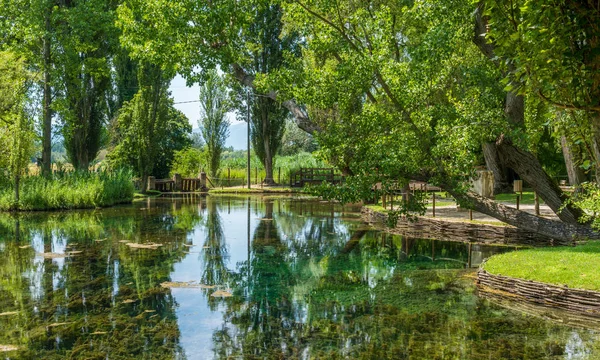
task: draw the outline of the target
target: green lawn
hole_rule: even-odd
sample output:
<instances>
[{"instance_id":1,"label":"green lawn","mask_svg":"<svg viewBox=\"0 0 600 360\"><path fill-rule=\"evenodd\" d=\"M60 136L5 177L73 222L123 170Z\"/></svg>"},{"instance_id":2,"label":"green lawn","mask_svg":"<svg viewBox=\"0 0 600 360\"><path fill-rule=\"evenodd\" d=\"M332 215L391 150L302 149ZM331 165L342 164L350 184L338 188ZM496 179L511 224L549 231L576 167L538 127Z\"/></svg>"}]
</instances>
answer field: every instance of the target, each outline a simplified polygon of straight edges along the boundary
<instances>
[{"instance_id":1,"label":"green lawn","mask_svg":"<svg viewBox=\"0 0 600 360\"><path fill-rule=\"evenodd\" d=\"M574 288L600 291L600 240L573 247L536 248L518 251L493 256L484 264L484 269L492 274L542 282Z\"/></svg>"},{"instance_id":2,"label":"green lawn","mask_svg":"<svg viewBox=\"0 0 600 360\"><path fill-rule=\"evenodd\" d=\"M512 193L514 194L500 194L496 195L494 199L497 201L504 202L509 202L515 204L516 204L516 200L517 194ZM534 192L530 191L524 191L522 197L520 201L520 204L534 204ZM543 204L543 200L539 198L540 204Z\"/></svg>"}]
</instances>

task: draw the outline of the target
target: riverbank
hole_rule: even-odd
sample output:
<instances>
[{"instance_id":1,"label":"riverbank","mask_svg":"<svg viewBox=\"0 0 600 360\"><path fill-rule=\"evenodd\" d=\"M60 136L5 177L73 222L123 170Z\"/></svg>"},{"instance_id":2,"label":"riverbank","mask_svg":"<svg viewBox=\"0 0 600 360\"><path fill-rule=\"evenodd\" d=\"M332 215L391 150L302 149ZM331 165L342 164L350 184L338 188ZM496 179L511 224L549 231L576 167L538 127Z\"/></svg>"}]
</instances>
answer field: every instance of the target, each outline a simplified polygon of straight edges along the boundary
<instances>
[{"instance_id":1,"label":"riverbank","mask_svg":"<svg viewBox=\"0 0 600 360\"><path fill-rule=\"evenodd\" d=\"M84 209L106 207L124 203L130 203L134 197L134 188L131 173L126 171L92 173L90 172L78 172L53 175L48 178L37 176L31 176L23 178L20 183L19 200L15 197L14 184L8 183L0 185L0 211L38 211Z\"/></svg>"},{"instance_id":2,"label":"riverbank","mask_svg":"<svg viewBox=\"0 0 600 360\"><path fill-rule=\"evenodd\" d=\"M473 213L473 220L469 220L469 211L458 211L456 207L444 209L445 211L436 210L437 214L434 219L431 208L425 216L419 216L414 219L399 218L395 227L388 227L388 214L379 206L367 205L362 207L361 213L364 220L386 232L405 236L448 240L453 241L492 244L538 246L570 245L572 243L553 239L528 231L516 228L498 221L493 222L478 213Z\"/></svg>"},{"instance_id":3,"label":"riverbank","mask_svg":"<svg viewBox=\"0 0 600 360\"><path fill-rule=\"evenodd\" d=\"M301 188L295 188L283 186L271 186L271 187L256 185L252 185L249 190L246 186L218 188L214 188L209 190L208 194L268 194L272 193L283 194L302 194L307 193Z\"/></svg>"},{"instance_id":4,"label":"riverbank","mask_svg":"<svg viewBox=\"0 0 600 360\"><path fill-rule=\"evenodd\" d=\"M479 268L477 284L482 296L498 300L507 300L513 302L523 302L551 308L557 308L591 317L600 318L600 268L594 265L598 260L600 253L600 242L590 242L577 246L529 249L492 256Z\"/></svg>"}]
</instances>

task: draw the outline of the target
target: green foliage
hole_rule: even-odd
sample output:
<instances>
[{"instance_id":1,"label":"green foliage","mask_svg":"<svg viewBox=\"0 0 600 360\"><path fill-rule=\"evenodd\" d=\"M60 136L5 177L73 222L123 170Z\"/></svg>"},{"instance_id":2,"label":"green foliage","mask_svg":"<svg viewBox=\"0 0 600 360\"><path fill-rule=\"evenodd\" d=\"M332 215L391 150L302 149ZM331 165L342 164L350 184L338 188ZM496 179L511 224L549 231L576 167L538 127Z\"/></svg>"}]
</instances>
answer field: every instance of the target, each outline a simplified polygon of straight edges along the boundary
<instances>
[{"instance_id":1,"label":"green foliage","mask_svg":"<svg viewBox=\"0 0 600 360\"><path fill-rule=\"evenodd\" d=\"M195 148L189 147L184 149L174 152L173 163L171 169L171 175L176 173L180 174L184 177L197 177L201 170L206 166L208 158L207 157L206 151Z\"/></svg>"},{"instance_id":2,"label":"green foliage","mask_svg":"<svg viewBox=\"0 0 600 360\"><path fill-rule=\"evenodd\" d=\"M11 178L8 182L13 184L15 199L19 200L19 192L20 178L25 172L30 159L34 151L34 142L35 136L33 118L26 112L27 94L27 84L32 77L25 69L23 58L17 58L13 53L5 52L0 52L0 170L0 180L5 177Z\"/></svg>"},{"instance_id":3,"label":"green foliage","mask_svg":"<svg viewBox=\"0 0 600 360\"><path fill-rule=\"evenodd\" d=\"M112 168L128 167L134 170L137 176L141 176L144 185L146 176L154 175L160 179L168 176L174 152L184 148L189 145L189 133L191 133L191 126L183 113L173 107L173 101L167 92L167 88L170 78L165 71L154 65L144 64L139 72L141 88L131 101L125 103L120 111L112 134L113 142L117 144L108 156L109 162Z\"/></svg>"},{"instance_id":4,"label":"green foliage","mask_svg":"<svg viewBox=\"0 0 600 360\"><path fill-rule=\"evenodd\" d=\"M590 222L596 230L600 230L600 186L595 183L583 183L580 188L578 188L569 200L578 207L584 210L584 214L580 220L581 222L586 223Z\"/></svg>"},{"instance_id":5,"label":"green foliage","mask_svg":"<svg viewBox=\"0 0 600 360\"><path fill-rule=\"evenodd\" d=\"M254 5L251 14L254 18L252 22L243 32L246 50L244 55L247 60L242 66L246 72L259 78L263 78L284 68L287 64L287 58L292 54L298 55L298 33L282 33L283 27L282 19L283 11L281 7L277 2L265 1L257 1ZM279 103L272 99L267 97L265 93L259 91L255 94L251 94L250 105L251 137L254 150L266 170L266 179L267 183L273 183L273 168L275 164L274 159L282 144L288 110ZM239 113L241 117L247 116L247 105L240 102ZM247 90L240 89L238 96L243 98Z\"/></svg>"},{"instance_id":6,"label":"green foliage","mask_svg":"<svg viewBox=\"0 0 600 360\"><path fill-rule=\"evenodd\" d=\"M208 162L208 173L213 177L217 177L219 172L221 159L221 154L224 148L226 139L229 135L229 122L226 117L229 106L228 100L229 96L227 88L223 80L215 70L209 72L207 79L202 86L200 90L200 96L201 114L200 127L202 136L206 144L206 150Z\"/></svg>"},{"instance_id":7,"label":"green foliage","mask_svg":"<svg viewBox=\"0 0 600 360\"><path fill-rule=\"evenodd\" d=\"M600 275L599 267L589 265L596 262L600 252L600 242L592 241L573 247L559 247L528 249L492 256L484 265L485 270L493 274L507 276L536 281L574 288L600 291L600 284L597 280Z\"/></svg>"},{"instance_id":8,"label":"green foliage","mask_svg":"<svg viewBox=\"0 0 600 360\"><path fill-rule=\"evenodd\" d=\"M290 174L303 168L317 167L319 168L330 167L330 165L319 159L312 153L301 152L294 155L286 156L277 156L275 159L276 166L273 172L274 179L277 181L281 172L281 183L288 183ZM242 179L246 178L246 151L224 152L222 162L222 169L230 169L231 178ZM259 168L259 181L265 178L266 174L265 169L256 155L252 152L251 161L251 178L254 182L255 174L255 169ZM221 178L226 177L223 174Z\"/></svg>"},{"instance_id":9,"label":"green foliage","mask_svg":"<svg viewBox=\"0 0 600 360\"><path fill-rule=\"evenodd\" d=\"M10 209L29 210L51 210L104 207L132 201L134 191L131 172L124 171L94 173L90 172L79 172L60 174L56 174L49 178L38 176L30 176L22 179L21 196L17 203L15 199L10 182L0 187L0 210L5 211Z\"/></svg>"},{"instance_id":10,"label":"green foliage","mask_svg":"<svg viewBox=\"0 0 600 360\"><path fill-rule=\"evenodd\" d=\"M317 150L318 145L313 136L302 130L289 118L288 118L285 125L285 130L283 135L281 147L278 154L284 156L294 155L302 152L311 153Z\"/></svg>"},{"instance_id":11,"label":"green foliage","mask_svg":"<svg viewBox=\"0 0 600 360\"><path fill-rule=\"evenodd\" d=\"M62 122L62 134L70 163L77 169L87 170L90 164L96 157L99 150L106 142L104 127L109 120L112 84L110 56L118 49L118 33L115 24L115 6L113 2L106 0L89 2L75 2L55 10L54 16L61 18L54 30L60 47L54 57L57 69L55 91L62 95L55 100L53 105Z\"/></svg>"}]
</instances>

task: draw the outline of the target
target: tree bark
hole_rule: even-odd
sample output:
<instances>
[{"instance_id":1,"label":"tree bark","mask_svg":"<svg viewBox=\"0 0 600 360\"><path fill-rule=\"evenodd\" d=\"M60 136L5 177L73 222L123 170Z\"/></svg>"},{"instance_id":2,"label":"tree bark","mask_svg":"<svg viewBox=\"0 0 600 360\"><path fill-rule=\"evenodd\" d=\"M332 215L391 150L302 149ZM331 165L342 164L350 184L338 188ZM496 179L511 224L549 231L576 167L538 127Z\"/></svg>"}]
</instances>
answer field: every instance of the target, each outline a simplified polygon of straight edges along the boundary
<instances>
[{"instance_id":1,"label":"tree bark","mask_svg":"<svg viewBox=\"0 0 600 360\"><path fill-rule=\"evenodd\" d=\"M566 136L562 135L561 138L561 146L566 168L568 175L569 185L576 186L580 184L585 181L585 174L581 168L575 164L578 162L572 148L569 144Z\"/></svg>"},{"instance_id":2,"label":"tree bark","mask_svg":"<svg viewBox=\"0 0 600 360\"><path fill-rule=\"evenodd\" d=\"M493 173L494 179L494 185L493 194L495 195L505 193L509 193L513 191L512 184L509 182L506 169L501 162L499 157L498 152L494 143L489 142L482 145L483 154L484 156L487 168L489 170Z\"/></svg>"},{"instance_id":3,"label":"tree bark","mask_svg":"<svg viewBox=\"0 0 600 360\"><path fill-rule=\"evenodd\" d=\"M563 209L561 209L567 197L553 180L546 173L537 159L533 154L517 148L507 139L501 136L496 144L501 160L505 165L515 170L521 177L526 182L531 185L534 190L557 215L564 222L572 224L577 224L582 212L578 209L567 204Z\"/></svg>"},{"instance_id":4,"label":"tree bark","mask_svg":"<svg viewBox=\"0 0 600 360\"><path fill-rule=\"evenodd\" d=\"M588 239L600 239L600 234L594 231L588 226L576 224L571 224L539 217L517 209L500 204L489 199L484 198L471 191L467 192L466 194L455 191L452 187L442 187L457 200L472 204L474 210L493 217L510 225L555 239L559 240L574 241Z\"/></svg>"},{"instance_id":5,"label":"tree bark","mask_svg":"<svg viewBox=\"0 0 600 360\"><path fill-rule=\"evenodd\" d=\"M262 125L264 153L265 159L264 158L265 176L264 183L268 185L274 185L275 183L273 177L273 155L271 152L271 135L269 130L270 124L269 114L263 106L262 109L262 115L263 117L262 121Z\"/></svg>"},{"instance_id":6,"label":"tree bark","mask_svg":"<svg viewBox=\"0 0 600 360\"><path fill-rule=\"evenodd\" d=\"M590 121L592 137L592 144L593 154L595 159L594 164L595 176L596 182L600 184L600 113L590 113Z\"/></svg>"},{"instance_id":7,"label":"tree bark","mask_svg":"<svg viewBox=\"0 0 600 360\"><path fill-rule=\"evenodd\" d=\"M45 19L45 30L46 32L43 39L43 70L44 74L43 87L43 113L42 136L42 174L48 177L51 173L51 132L52 122L51 99L51 77L50 73L51 65L51 57L50 34L51 28L50 17L51 9L48 9Z\"/></svg>"}]
</instances>

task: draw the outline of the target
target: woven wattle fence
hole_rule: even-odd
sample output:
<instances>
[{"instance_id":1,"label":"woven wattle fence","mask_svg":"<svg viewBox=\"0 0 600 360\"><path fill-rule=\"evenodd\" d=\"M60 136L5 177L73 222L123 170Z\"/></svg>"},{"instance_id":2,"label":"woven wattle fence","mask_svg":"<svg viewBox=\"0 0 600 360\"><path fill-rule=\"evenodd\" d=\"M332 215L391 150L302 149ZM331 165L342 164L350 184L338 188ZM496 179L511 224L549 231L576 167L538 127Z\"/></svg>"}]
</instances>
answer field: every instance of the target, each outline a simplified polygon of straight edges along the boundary
<instances>
[{"instance_id":1,"label":"woven wattle fence","mask_svg":"<svg viewBox=\"0 0 600 360\"><path fill-rule=\"evenodd\" d=\"M398 220L396 227L392 228L387 228L387 214L376 212L363 206L362 215L364 220L390 233L411 237L426 239L434 239L450 241L470 242L490 244L495 244L537 246L547 246L572 245L571 241L561 241L549 238L530 231L523 230L510 226L498 226L457 221L453 221L441 220L423 217L418 217L416 221L410 221L402 218Z\"/></svg>"},{"instance_id":2,"label":"woven wattle fence","mask_svg":"<svg viewBox=\"0 0 600 360\"><path fill-rule=\"evenodd\" d=\"M525 302L548 308L565 310L574 313L600 319L600 292L578 289L572 289L565 286L561 286L491 274L480 268L477 278L477 285L480 296L500 301L509 300L514 303L518 303Z\"/></svg>"}]
</instances>

